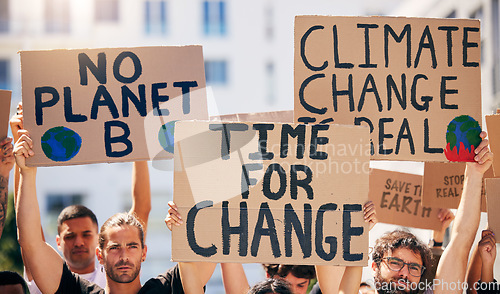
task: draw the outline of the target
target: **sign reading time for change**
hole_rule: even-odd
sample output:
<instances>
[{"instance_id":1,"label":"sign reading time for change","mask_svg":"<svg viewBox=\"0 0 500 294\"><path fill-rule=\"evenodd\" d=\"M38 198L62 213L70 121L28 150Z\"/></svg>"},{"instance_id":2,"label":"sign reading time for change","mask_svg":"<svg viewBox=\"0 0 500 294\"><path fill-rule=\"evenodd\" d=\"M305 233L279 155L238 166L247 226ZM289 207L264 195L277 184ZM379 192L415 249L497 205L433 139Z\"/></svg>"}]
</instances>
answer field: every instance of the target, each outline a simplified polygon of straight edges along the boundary
<instances>
[{"instance_id":1,"label":"sign reading time for change","mask_svg":"<svg viewBox=\"0 0 500 294\"><path fill-rule=\"evenodd\" d=\"M34 143L35 156L27 161L29 165L42 166L106 162L173 158L173 132L175 121L187 119L208 119L205 85L204 66L201 46L187 46L183 47L156 47L26 51L21 51L22 87L23 106L25 128L29 131Z\"/></svg>"},{"instance_id":2,"label":"sign reading time for change","mask_svg":"<svg viewBox=\"0 0 500 294\"><path fill-rule=\"evenodd\" d=\"M437 217L438 209L430 207L424 207L422 204L422 176L412 174L376 169L372 169L370 176L370 189L369 198L374 202L378 218L380 222L385 223L425 229L440 230L442 225Z\"/></svg>"},{"instance_id":3,"label":"sign reading time for change","mask_svg":"<svg viewBox=\"0 0 500 294\"><path fill-rule=\"evenodd\" d=\"M466 114L481 122L480 61L480 33L478 20L370 17L296 16L295 21L295 62L294 66L295 92L294 116L297 123L337 123L369 126L371 130L372 148L372 159L427 161L446 161L444 154L447 126L455 117Z\"/></svg>"},{"instance_id":4,"label":"sign reading time for change","mask_svg":"<svg viewBox=\"0 0 500 294\"><path fill-rule=\"evenodd\" d=\"M369 128L357 126L289 124L285 123L197 122L183 121L175 125L175 143L174 200L184 221L183 225L173 228L172 259L176 261L199 261L222 262L348 265L366 265L368 258L368 227L363 218L362 206L368 199L368 181L370 150Z\"/></svg>"},{"instance_id":5,"label":"sign reading time for change","mask_svg":"<svg viewBox=\"0 0 500 294\"><path fill-rule=\"evenodd\" d=\"M10 111L11 95L11 91L5 90L0 90L0 141L7 137L8 131L9 119Z\"/></svg>"}]
</instances>

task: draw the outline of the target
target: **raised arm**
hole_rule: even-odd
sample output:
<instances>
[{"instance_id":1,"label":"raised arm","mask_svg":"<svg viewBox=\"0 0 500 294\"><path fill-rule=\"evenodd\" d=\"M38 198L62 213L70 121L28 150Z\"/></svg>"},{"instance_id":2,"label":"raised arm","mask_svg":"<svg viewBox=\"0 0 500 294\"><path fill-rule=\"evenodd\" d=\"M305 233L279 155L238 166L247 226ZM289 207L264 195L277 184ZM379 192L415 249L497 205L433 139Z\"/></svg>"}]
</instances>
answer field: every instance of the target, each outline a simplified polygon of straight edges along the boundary
<instances>
[{"instance_id":1,"label":"raised arm","mask_svg":"<svg viewBox=\"0 0 500 294\"><path fill-rule=\"evenodd\" d=\"M23 122L23 114L22 103L20 102L17 107L17 111L15 115L12 116L9 122L12 134L13 134L13 143L17 142L19 138L19 134L18 133L19 131L24 129ZM14 171L14 193L15 201L17 201L17 196L19 184L19 169L16 164L16 167Z\"/></svg>"},{"instance_id":2,"label":"raised arm","mask_svg":"<svg viewBox=\"0 0 500 294\"><path fill-rule=\"evenodd\" d=\"M466 273L466 281L468 285L469 289L468 288L467 293L472 294L476 294L477 292L475 288L473 287L476 282L481 279L481 273L482 263L480 254L478 248L477 244L473 250L472 256L471 256Z\"/></svg>"},{"instance_id":3,"label":"raised arm","mask_svg":"<svg viewBox=\"0 0 500 294\"><path fill-rule=\"evenodd\" d=\"M36 168L30 168L25 165L25 159L34 155L33 149L33 143L26 131L21 131L22 135L14 147L14 151L16 162L20 170L19 193L16 205L16 218L17 222L19 243L22 247L24 258L24 262L31 271L35 281L42 293L54 293L58 288L62 273L63 261L59 254L49 245L43 241L41 230L40 212L36 195Z\"/></svg>"},{"instance_id":4,"label":"raised arm","mask_svg":"<svg viewBox=\"0 0 500 294\"><path fill-rule=\"evenodd\" d=\"M0 142L0 239L2 234L5 223L7 213L8 197L8 191L9 175L10 171L13 167L14 161L12 139L7 137Z\"/></svg>"},{"instance_id":5,"label":"raised arm","mask_svg":"<svg viewBox=\"0 0 500 294\"><path fill-rule=\"evenodd\" d=\"M210 279L216 267L216 263L208 262L193 262L190 266L194 266L197 270L196 275L197 275L202 286L206 285ZM182 218L180 214L177 209L177 206L171 201L167 204L169 205L168 214L165 219L165 223L171 232L174 228L174 226L180 226L183 222ZM181 262L179 262L179 267L184 266L185 269L189 265L185 265Z\"/></svg>"},{"instance_id":6,"label":"raised arm","mask_svg":"<svg viewBox=\"0 0 500 294\"><path fill-rule=\"evenodd\" d=\"M151 209L151 198L150 181L148 165L147 161L133 162L132 183L132 205L130 213L135 213L138 218L141 222L143 226L145 235L146 235L147 229L148 220Z\"/></svg>"},{"instance_id":7,"label":"raised arm","mask_svg":"<svg viewBox=\"0 0 500 294\"><path fill-rule=\"evenodd\" d=\"M331 266L328 265L324 266L316 266L316 273L321 292L326 294L333 293L358 293L359 287L362 277L362 266L352 266L348 267L340 266ZM372 201L369 201L363 205L364 221L369 224L369 231L373 228L378 221L376 214L375 206Z\"/></svg>"},{"instance_id":8,"label":"raised arm","mask_svg":"<svg viewBox=\"0 0 500 294\"><path fill-rule=\"evenodd\" d=\"M250 287L245 273L243 267L241 263L221 263L221 268L222 276L225 292L227 294L246 294L250 289Z\"/></svg>"},{"instance_id":9,"label":"raised arm","mask_svg":"<svg viewBox=\"0 0 500 294\"><path fill-rule=\"evenodd\" d=\"M23 110L22 103L23 102L19 102L16 113L11 118L9 122L12 134L14 139L13 143L17 142L20 136L18 131L24 130ZM14 185L14 205L16 205L18 197L19 181L20 176L20 172L19 168L15 164L13 177ZM25 275L28 282L28 287L34 287L36 290L36 285L32 284L33 278L30 271L25 262ZM44 235L42 227L40 227L41 232L43 240L45 241ZM21 249L21 254L24 261L25 259L22 248Z\"/></svg>"},{"instance_id":10,"label":"raised arm","mask_svg":"<svg viewBox=\"0 0 500 294\"><path fill-rule=\"evenodd\" d=\"M481 268L481 282L486 283L490 283L494 281L494 277L493 273L496 256L497 251L496 250L496 240L493 232L489 230L482 231L482 238L478 245L478 250L482 261Z\"/></svg>"},{"instance_id":11,"label":"raised arm","mask_svg":"<svg viewBox=\"0 0 500 294\"><path fill-rule=\"evenodd\" d=\"M179 262L179 270L181 278L183 290L185 294L203 294L204 292L203 286L198 276L198 270L195 262Z\"/></svg>"},{"instance_id":12,"label":"raised arm","mask_svg":"<svg viewBox=\"0 0 500 294\"><path fill-rule=\"evenodd\" d=\"M480 135L483 140L476 150L475 162L468 162L466 168L464 185L461 199L455 219L455 223L452 230L451 240L444 252L437 268L435 288L435 293L460 293L464 290L459 287L465 281L465 277L468 258L479 224L480 219L481 191L483 175L491 165L493 159L493 155L489 150L485 131ZM454 282L455 291L449 285Z\"/></svg>"}]
</instances>

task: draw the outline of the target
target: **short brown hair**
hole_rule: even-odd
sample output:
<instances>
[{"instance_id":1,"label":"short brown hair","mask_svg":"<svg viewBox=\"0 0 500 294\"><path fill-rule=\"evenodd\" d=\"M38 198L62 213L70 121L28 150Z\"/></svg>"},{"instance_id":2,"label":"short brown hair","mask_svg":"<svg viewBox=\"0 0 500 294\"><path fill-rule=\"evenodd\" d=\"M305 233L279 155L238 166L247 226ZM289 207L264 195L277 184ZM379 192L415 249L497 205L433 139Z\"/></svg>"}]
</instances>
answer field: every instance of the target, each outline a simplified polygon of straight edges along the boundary
<instances>
[{"instance_id":1,"label":"short brown hair","mask_svg":"<svg viewBox=\"0 0 500 294\"><path fill-rule=\"evenodd\" d=\"M62 225L65 221L77 218L89 217L91 220L96 226L98 229L98 223L97 219L95 215L91 210L86 207L82 205L71 205L64 208L59 215L57 221L58 229L58 233L60 233Z\"/></svg>"},{"instance_id":2,"label":"short brown hair","mask_svg":"<svg viewBox=\"0 0 500 294\"><path fill-rule=\"evenodd\" d=\"M296 278L312 279L316 277L315 268L311 265L291 265L269 264L262 264L265 270L269 277L280 276L278 277L285 278L291 272Z\"/></svg>"},{"instance_id":3,"label":"short brown hair","mask_svg":"<svg viewBox=\"0 0 500 294\"><path fill-rule=\"evenodd\" d=\"M416 236L409 232L404 230L399 229L394 231L387 233L377 239L375 245L372 256L372 259L379 267L386 252L395 250L401 248L405 248L410 250L415 253L419 253L422 260L423 266L427 269L431 268L432 253L428 246L418 239Z\"/></svg>"},{"instance_id":4,"label":"short brown hair","mask_svg":"<svg viewBox=\"0 0 500 294\"><path fill-rule=\"evenodd\" d=\"M104 234L107 229L113 227L122 227L126 225L132 226L137 228L139 232L139 236L141 243L141 247L144 248L144 234L143 227L139 220L135 216L134 214L126 213L117 213L108 219L102 226L99 235L99 248L102 250L106 241Z\"/></svg>"}]
</instances>

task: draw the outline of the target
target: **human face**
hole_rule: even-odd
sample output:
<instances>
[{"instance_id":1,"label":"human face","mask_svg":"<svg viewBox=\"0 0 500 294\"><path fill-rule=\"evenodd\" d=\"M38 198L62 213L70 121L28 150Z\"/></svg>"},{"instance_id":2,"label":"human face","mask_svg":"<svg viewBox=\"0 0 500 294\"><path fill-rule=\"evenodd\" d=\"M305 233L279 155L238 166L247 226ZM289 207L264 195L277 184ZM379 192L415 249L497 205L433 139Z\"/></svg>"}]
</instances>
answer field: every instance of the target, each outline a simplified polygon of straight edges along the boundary
<instances>
[{"instance_id":1,"label":"human face","mask_svg":"<svg viewBox=\"0 0 500 294\"><path fill-rule=\"evenodd\" d=\"M21 284L12 284L8 285L0 285L0 293L19 294L24 294L24 292L23 288Z\"/></svg>"},{"instance_id":2,"label":"human face","mask_svg":"<svg viewBox=\"0 0 500 294\"><path fill-rule=\"evenodd\" d=\"M299 278L295 276L291 273L289 273L286 277L282 278L284 279L290 283L292 291L295 294L305 294L307 291L309 284L310 280L305 278ZM277 276L275 276L275 278L280 278Z\"/></svg>"},{"instance_id":3,"label":"human face","mask_svg":"<svg viewBox=\"0 0 500 294\"><path fill-rule=\"evenodd\" d=\"M138 277L141 267L141 263L145 260L147 248L146 247L142 248L138 228L131 226L125 225L123 226L107 228L104 234L105 238L104 248L102 250L98 249L98 258L100 263L104 265L106 273L111 280L118 283L129 283L134 281Z\"/></svg>"},{"instance_id":4,"label":"human face","mask_svg":"<svg viewBox=\"0 0 500 294\"><path fill-rule=\"evenodd\" d=\"M71 271L81 274L89 273L95 270L95 249L98 243L97 225L93 223L90 217L81 217L64 221L61 226L59 235L55 238L59 249L63 254Z\"/></svg>"},{"instance_id":5,"label":"human face","mask_svg":"<svg viewBox=\"0 0 500 294\"><path fill-rule=\"evenodd\" d=\"M409 273L408 265L404 265L402 269L398 271L394 271L389 268L387 264L387 260L384 258L379 267L375 262L372 264L372 268L375 272L375 283L378 293L417 293L418 289L417 285L420 280L420 277L415 277ZM385 253L383 257L395 257L400 259L407 263L414 263L422 266L422 259L419 253L406 248L399 248L389 252Z\"/></svg>"}]
</instances>

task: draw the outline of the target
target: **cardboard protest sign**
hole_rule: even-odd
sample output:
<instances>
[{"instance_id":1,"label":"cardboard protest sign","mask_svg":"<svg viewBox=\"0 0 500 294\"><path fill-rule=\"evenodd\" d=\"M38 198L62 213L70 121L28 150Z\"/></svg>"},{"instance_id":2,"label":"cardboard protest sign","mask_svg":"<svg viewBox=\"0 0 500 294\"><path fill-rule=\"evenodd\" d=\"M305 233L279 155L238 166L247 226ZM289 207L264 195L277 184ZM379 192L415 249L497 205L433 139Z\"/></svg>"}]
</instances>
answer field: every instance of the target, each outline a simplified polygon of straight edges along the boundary
<instances>
[{"instance_id":1,"label":"cardboard protest sign","mask_svg":"<svg viewBox=\"0 0 500 294\"><path fill-rule=\"evenodd\" d=\"M294 103L295 122L308 123L337 123L369 126L371 130L372 148L372 159L424 161L446 161L444 154L447 126L455 117L466 114L481 122L480 61L480 33L478 20L456 19L377 17L297 16L295 20Z\"/></svg>"},{"instance_id":2,"label":"cardboard protest sign","mask_svg":"<svg viewBox=\"0 0 500 294\"><path fill-rule=\"evenodd\" d=\"M177 261L203 261L218 262L353 265L366 265L368 258L368 226L363 220L362 206L368 199L369 145L369 129L365 127L332 125L327 124L310 126L301 124L259 123L185 122L176 123L175 142L174 200L184 221L183 225L173 228L172 260Z\"/></svg>"},{"instance_id":3,"label":"cardboard protest sign","mask_svg":"<svg viewBox=\"0 0 500 294\"><path fill-rule=\"evenodd\" d=\"M441 230L441 223L437 217L438 209L424 206L421 203L422 199L421 195L422 191L422 176L417 175L377 169L371 169L369 198L374 202L379 222L417 228L437 230Z\"/></svg>"},{"instance_id":4,"label":"cardboard protest sign","mask_svg":"<svg viewBox=\"0 0 500 294\"><path fill-rule=\"evenodd\" d=\"M232 121L255 122L270 122L289 123L293 123L294 120L293 115L293 110L289 110L287 111L276 111L270 112L250 113L246 113L230 114L218 116L210 117L211 121L215 120L216 121Z\"/></svg>"},{"instance_id":5,"label":"cardboard protest sign","mask_svg":"<svg viewBox=\"0 0 500 294\"><path fill-rule=\"evenodd\" d=\"M500 177L500 155L500 140L500 114L493 115L486 115L485 117L488 133L489 145L493 153L498 155L493 159L493 163L492 165L495 176Z\"/></svg>"},{"instance_id":6,"label":"cardboard protest sign","mask_svg":"<svg viewBox=\"0 0 500 294\"><path fill-rule=\"evenodd\" d=\"M35 157L29 159L27 164L35 166L67 165L89 163L173 158L173 130L175 121L187 119L208 119L205 85L204 63L201 46L186 46L182 47L154 47L27 51L21 51L22 89L25 128L29 131L34 142Z\"/></svg>"},{"instance_id":7,"label":"cardboard protest sign","mask_svg":"<svg viewBox=\"0 0 500 294\"><path fill-rule=\"evenodd\" d=\"M488 228L494 232L497 236L500 232L500 215L496 214L497 211L500 206L500 178L490 178L485 180L485 185L486 193L487 205L488 217ZM500 243L500 238L496 238L497 243Z\"/></svg>"},{"instance_id":8,"label":"cardboard protest sign","mask_svg":"<svg viewBox=\"0 0 500 294\"><path fill-rule=\"evenodd\" d=\"M462 193L464 181L464 176L466 165L465 163L452 163L426 162L424 166L423 189L422 204L429 207L457 209L459 205ZM481 210L485 212L486 210L486 202L484 186L483 183L482 193L482 201ZM491 168L484 174L484 178L493 178L493 171Z\"/></svg>"},{"instance_id":9,"label":"cardboard protest sign","mask_svg":"<svg viewBox=\"0 0 500 294\"><path fill-rule=\"evenodd\" d=\"M0 140L3 140L6 136L7 138L9 122L10 115L11 93L13 92L5 90L0 90Z\"/></svg>"}]
</instances>

